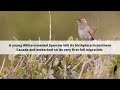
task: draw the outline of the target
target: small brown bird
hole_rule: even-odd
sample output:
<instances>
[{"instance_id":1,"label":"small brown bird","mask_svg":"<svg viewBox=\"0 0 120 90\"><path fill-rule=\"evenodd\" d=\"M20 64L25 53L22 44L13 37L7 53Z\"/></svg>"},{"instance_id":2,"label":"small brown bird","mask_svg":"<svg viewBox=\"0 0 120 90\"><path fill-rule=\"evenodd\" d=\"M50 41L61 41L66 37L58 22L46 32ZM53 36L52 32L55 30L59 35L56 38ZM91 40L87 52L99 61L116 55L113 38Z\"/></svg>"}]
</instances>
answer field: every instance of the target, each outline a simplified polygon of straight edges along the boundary
<instances>
[{"instance_id":1,"label":"small brown bird","mask_svg":"<svg viewBox=\"0 0 120 90\"><path fill-rule=\"evenodd\" d=\"M91 28L90 27L87 23L87 20L85 18L81 17L76 21L78 24L78 33L81 39L84 40L94 40L94 37L96 30L94 27L93 29Z\"/></svg>"},{"instance_id":2,"label":"small brown bird","mask_svg":"<svg viewBox=\"0 0 120 90\"><path fill-rule=\"evenodd\" d=\"M94 37L96 30L95 28L90 28L90 26L88 24L86 19L82 17L81 17L76 21L78 24L78 33L81 39L84 40L94 40ZM92 57L90 55L86 55L90 58Z\"/></svg>"}]
</instances>

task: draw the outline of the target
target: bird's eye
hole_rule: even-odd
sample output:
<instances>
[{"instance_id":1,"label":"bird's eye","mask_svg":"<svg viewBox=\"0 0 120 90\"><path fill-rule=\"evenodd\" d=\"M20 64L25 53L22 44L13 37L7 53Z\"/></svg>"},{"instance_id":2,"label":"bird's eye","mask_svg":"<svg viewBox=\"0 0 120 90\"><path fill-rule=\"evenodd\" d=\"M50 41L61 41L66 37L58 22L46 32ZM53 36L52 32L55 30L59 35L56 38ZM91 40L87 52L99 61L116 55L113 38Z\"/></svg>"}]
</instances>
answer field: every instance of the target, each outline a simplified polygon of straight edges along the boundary
<instances>
[{"instance_id":1,"label":"bird's eye","mask_svg":"<svg viewBox=\"0 0 120 90\"><path fill-rule=\"evenodd\" d=\"M79 22L81 19L78 19Z\"/></svg>"}]
</instances>

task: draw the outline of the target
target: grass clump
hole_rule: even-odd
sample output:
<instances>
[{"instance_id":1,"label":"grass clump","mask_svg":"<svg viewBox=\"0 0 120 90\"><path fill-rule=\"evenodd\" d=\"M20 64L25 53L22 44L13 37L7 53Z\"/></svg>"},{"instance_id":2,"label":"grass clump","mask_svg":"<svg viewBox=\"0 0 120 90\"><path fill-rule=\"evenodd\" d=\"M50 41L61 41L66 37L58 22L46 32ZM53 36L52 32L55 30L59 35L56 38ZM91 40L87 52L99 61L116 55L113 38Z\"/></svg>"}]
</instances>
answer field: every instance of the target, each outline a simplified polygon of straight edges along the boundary
<instances>
[{"instance_id":1,"label":"grass clump","mask_svg":"<svg viewBox=\"0 0 120 90\"><path fill-rule=\"evenodd\" d=\"M9 55L5 58L4 58L3 62L0 68L0 78L3 79L109 79L120 78L120 74L119 72L120 68L119 63L120 65L120 55L91 55L91 57L88 57L88 55ZM6 67L5 65L6 61L7 60L11 61L10 62L10 65ZM67 40L73 40L73 37L71 37ZM114 71L115 67L117 67L116 71ZM74 39L77 40L79 39Z\"/></svg>"}]
</instances>

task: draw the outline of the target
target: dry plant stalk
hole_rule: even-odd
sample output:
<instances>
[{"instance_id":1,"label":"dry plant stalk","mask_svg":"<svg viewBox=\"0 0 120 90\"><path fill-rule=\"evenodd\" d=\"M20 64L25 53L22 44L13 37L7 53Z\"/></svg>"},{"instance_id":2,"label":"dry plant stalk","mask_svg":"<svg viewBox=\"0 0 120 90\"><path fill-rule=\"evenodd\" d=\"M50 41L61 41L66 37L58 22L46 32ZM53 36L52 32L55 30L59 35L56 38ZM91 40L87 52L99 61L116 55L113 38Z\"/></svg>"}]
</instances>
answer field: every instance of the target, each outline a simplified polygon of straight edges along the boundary
<instances>
[{"instance_id":1,"label":"dry plant stalk","mask_svg":"<svg viewBox=\"0 0 120 90\"><path fill-rule=\"evenodd\" d=\"M93 60L88 60L83 63L81 71L80 71L78 79L79 79L83 78L81 77L85 66L86 64L91 62Z\"/></svg>"},{"instance_id":2,"label":"dry plant stalk","mask_svg":"<svg viewBox=\"0 0 120 90\"><path fill-rule=\"evenodd\" d=\"M14 73L19 65L22 66L19 64L23 64L20 62L23 62L22 57L22 55L16 66L14 69Z\"/></svg>"},{"instance_id":3,"label":"dry plant stalk","mask_svg":"<svg viewBox=\"0 0 120 90\"><path fill-rule=\"evenodd\" d=\"M52 35L51 34L52 30L51 25L51 12L49 10L49 21L50 19L49 28L49 40L51 40Z\"/></svg>"},{"instance_id":4,"label":"dry plant stalk","mask_svg":"<svg viewBox=\"0 0 120 90\"><path fill-rule=\"evenodd\" d=\"M93 36L95 36L97 29L98 28L99 28L100 21L98 17L97 15L97 18L98 24L96 28L92 23L93 32Z\"/></svg>"},{"instance_id":5,"label":"dry plant stalk","mask_svg":"<svg viewBox=\"0 0 120 90\"><path fill-rule=\"evenodd\" d=\"M67 67L66 66L66 61L65 59L64 66L64 78L65 80L67 75L66 71Z\"/></svg>"},{"instance_id":6,"label":"dry plant stalk","mask_svg":"<svg viewBox=\"0 0 120 90\"><path fill-rule=\"evenodd\" d=\"M0 70L0 74L2 71L6 60L6 56L3 61L2 66Z\"/></svg>"}]
</instances>

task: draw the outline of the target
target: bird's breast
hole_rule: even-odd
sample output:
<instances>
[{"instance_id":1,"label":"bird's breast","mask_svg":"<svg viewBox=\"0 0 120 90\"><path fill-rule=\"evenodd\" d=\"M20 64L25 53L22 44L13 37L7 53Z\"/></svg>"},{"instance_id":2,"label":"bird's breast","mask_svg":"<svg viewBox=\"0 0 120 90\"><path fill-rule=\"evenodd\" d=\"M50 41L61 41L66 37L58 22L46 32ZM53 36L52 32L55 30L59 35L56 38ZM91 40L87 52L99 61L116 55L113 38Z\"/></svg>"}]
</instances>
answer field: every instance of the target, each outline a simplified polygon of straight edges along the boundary
<instances>
[{"instance_id":1,"label":"bird's breast","mask_svg":"<svg viewBox=\"0 0 120 90\"><path fill-rule=\"evenodd\" d=\"M87 33L87 30L81 29L79 27L78 32L78 33L81 39L84 40L90 40L91 37L88 31Z\"/></svg>"}]
</instances>

